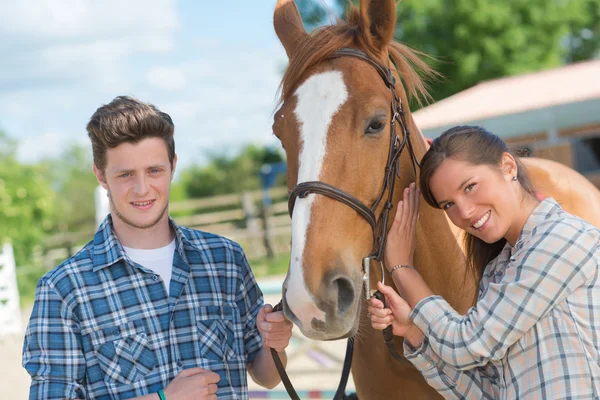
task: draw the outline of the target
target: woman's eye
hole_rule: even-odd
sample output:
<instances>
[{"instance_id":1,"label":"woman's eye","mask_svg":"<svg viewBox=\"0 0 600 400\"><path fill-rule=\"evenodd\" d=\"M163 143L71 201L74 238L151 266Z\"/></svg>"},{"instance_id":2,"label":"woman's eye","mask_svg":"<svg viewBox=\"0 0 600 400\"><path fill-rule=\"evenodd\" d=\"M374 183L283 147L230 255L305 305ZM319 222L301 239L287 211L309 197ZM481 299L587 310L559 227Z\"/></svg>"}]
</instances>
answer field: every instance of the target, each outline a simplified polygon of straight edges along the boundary
<instances>
[{"instance_id":1,"label":"woman's eye","mask_svg":"<svg viewBox=\"0 0 600 400\"><path fill-rule=\"evenodd\" d=\"M454 203L449 202L447 203L446 203L442 206L442 210L446 210Z\"/></svg>"},{"instance_id":2,"label":"woman's eye","mask_svg":"<svg viewBox=\"0 0 600 400\"><path fill-rule=\"evenodd\" d=\"M381 132L385 126L385 121L381 120L377 120L372 122L371 122L367 129L366 128L365 134L369 135L376 134Z\"/></svg>"},{"instance_id":3,"label":"woman's eye","mask_svg":"<svg viewBox=\"0 0 600 400\"><path fill-rule=\"evenodd\" d=\"M474 188L476 184L474 183L467 185L464 192L468 193Z\"/></svg>"}]
</instances>

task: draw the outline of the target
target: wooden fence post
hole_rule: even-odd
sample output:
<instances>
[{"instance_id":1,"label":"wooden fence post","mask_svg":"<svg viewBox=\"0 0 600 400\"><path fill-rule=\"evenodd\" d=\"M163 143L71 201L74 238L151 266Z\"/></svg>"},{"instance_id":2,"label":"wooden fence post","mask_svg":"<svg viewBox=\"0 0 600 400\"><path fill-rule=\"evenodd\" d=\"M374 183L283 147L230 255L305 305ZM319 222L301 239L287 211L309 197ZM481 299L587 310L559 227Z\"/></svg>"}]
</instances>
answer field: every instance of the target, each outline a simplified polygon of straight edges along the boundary
<instances>
[{"instance_id":1,"label":"wooden fence post","mask_svg":"<svg viewBox=\"0 0 600 400\"><path fill-rule=\"evenodd\" d=\"M260 230L260 226L259 221L257 215L256 207L254 202L253 197L250 193L244 192L241 197L242 209L244 213L246 225L247 230L250 235L250 244L252 247L254 256L258 256L261 252L257 247L254 238L259 235Z\"/></svg>"},{"instance_id":2,"label":"wooden fence post","mask_svg":"<svg viewBox=\"0 0 600 400\"><path fill-rule=\"evenodd\" d=\"M266 205L264 201L261 204L261 216L263 227L263 242L265 247L266 253L267 258L271 259L274 258L274 254L270 224L271 208L270 206Z\"/></svg>"}]
</instances>

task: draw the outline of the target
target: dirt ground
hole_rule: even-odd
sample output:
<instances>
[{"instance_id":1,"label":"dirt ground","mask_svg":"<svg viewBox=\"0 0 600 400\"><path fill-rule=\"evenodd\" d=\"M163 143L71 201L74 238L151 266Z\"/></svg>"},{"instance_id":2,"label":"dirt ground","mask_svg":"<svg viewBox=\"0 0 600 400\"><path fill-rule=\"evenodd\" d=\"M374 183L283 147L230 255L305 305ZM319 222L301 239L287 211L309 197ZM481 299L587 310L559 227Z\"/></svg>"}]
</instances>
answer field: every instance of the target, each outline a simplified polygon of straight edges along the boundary
<instances>
[{"instance_id":1,"label":"dirt ground","mask_svg":"<svg viewBox=\"0 0 600 400\"><path fill-rule=\"evenodd\" d=\"M330 399L334 396L330 393L335 390L340 378L346 341L326 342L307 341L294 327L294 334L288 351L289 359L287 369L289 377L302 398L308 398L308 391L312 392L310 398L314 399L315 393L322 392L323 399ZM21 356L23 341L23 333L30 316L31 309L23 309L22 314L23 330L22 334L0 337L0 381L3 399L20 400L27 400L30 381L29 376L21 365ZM271 391L267 394L265 389L255 384L249 378L249 388L252 398L287 399L288 397L282 384ZM265 296L265 301L275 305L279 300L279 294L270 294ZM351 377L346 392L351 393L355 387Z\"/></svg>"}]
</instances>

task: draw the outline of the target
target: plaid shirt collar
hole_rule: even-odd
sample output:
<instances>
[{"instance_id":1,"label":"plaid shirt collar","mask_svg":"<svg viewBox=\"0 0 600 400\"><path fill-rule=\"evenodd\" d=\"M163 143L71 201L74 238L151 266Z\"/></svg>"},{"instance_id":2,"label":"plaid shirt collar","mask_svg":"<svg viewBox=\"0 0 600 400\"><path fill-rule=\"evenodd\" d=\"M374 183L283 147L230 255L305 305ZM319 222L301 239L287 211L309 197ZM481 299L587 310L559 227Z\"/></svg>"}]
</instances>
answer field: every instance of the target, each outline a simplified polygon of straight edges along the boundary
<instances>
[{"instance_id":1,"label":"plaid shirt collar","mask_svg":"<svg viewBox=\"0 0 600 400\"><path fill-rule=\"evenodd\" d=\"M513 253L521 249L528 238L532 235L534 230L539 224L548 219L554 217L561 208L554 198L544 198L532 212L526 221L524 226L514 247L512 250Z\"/></svg>"},{"instance_id":2,"label":"plaid shirt collar","mask_svg":"<svg viewBox=\"0 0 600 400\"><path fill-rule=\"evenodd\" d=\"M500 269L504 268L511 257L521 249L534 232L535 228L542 222L547 219L553 217L561 208L554 198L544 198L532 212L526 221L524 226L514 247L509 243L507 242L497 257L489 263L484 272L484 275L491 276L495 274Z\"/></svg>"},{"instance_id":3,"label":"plaid shirt collar","mask_svg":"<svg viewBox=\"0 0 600 400\"><path fill-rule=\"evenodd\" d=\"M151 272L143 267L139 266L130 259L116 235L114 231L114 227L111 214L109 214L100 225L93 239L93 271L96 272L102 269L110 266L122 260L131 265L136 265L147 272ZM191 245L179 227L172 218L169 217L169 224L175 233L176 251L183 261L188 265L188 260L186 255L186 251L197 251L195 247Z\"/></svg>"}]
</instances>

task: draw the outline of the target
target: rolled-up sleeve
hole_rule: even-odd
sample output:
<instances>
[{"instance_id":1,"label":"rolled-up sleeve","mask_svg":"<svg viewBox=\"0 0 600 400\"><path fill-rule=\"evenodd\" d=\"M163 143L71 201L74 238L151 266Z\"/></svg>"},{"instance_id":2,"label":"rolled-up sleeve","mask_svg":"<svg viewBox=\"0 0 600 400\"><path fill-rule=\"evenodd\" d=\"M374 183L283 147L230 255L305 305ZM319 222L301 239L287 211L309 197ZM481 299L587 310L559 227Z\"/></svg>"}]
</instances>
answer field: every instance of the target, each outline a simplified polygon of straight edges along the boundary
<instances>
[{"instance_id":1,"label":"rolled-up sleeve","mask_svg":"<svg viewBox=\"0 0 600 400\"><path fill-rule=\"evenodd\" d=\"M256 324L256 320L258 313L264 302L262 293L248 263L246 256L240 247L237 260L242 272L240 278L240 282L236 300L239 311L241 315L242 325L244 332L244 342L246 358L247 365L252 362L262 347L262 340Z\"/></svg>"},{"instance_id":2,"label":"rolled-up sleeve","mask_svg":"<svg viewBox=\"0 0 600 400\"><path fill-rule=\"evenodd\" d=\"M567 296L595 275L597 267L596 257L599 239L596 231L588 231L574 224L563 224L559 226L545 226L541 228L544 233L533 235L513 254L501 280L497 283L491 282L481 294L476 307L471 308L466 315L459 315L441 296L431 296L420 301L413 310L411 318L427 337L430 350L444 363L456 369L464 371L473 369L504 357L509 347L515 343L556 305L565 300Z\"/></svg>"},{"instance_id":3,"label":"rolled-up sleeve","mask_svg":"<svg viewBox=\"0 0 600 400\"><path fill-rule=\"evenodd\" d=\"M32 377L29 399L86 399L86 392L83 384L86 368L85 360L81 346L81 338L78 325L64 301L43 277L37 285L34 305L29 323L25 334L22 360L23 366Z\"/></svg>"}]
</instances>

